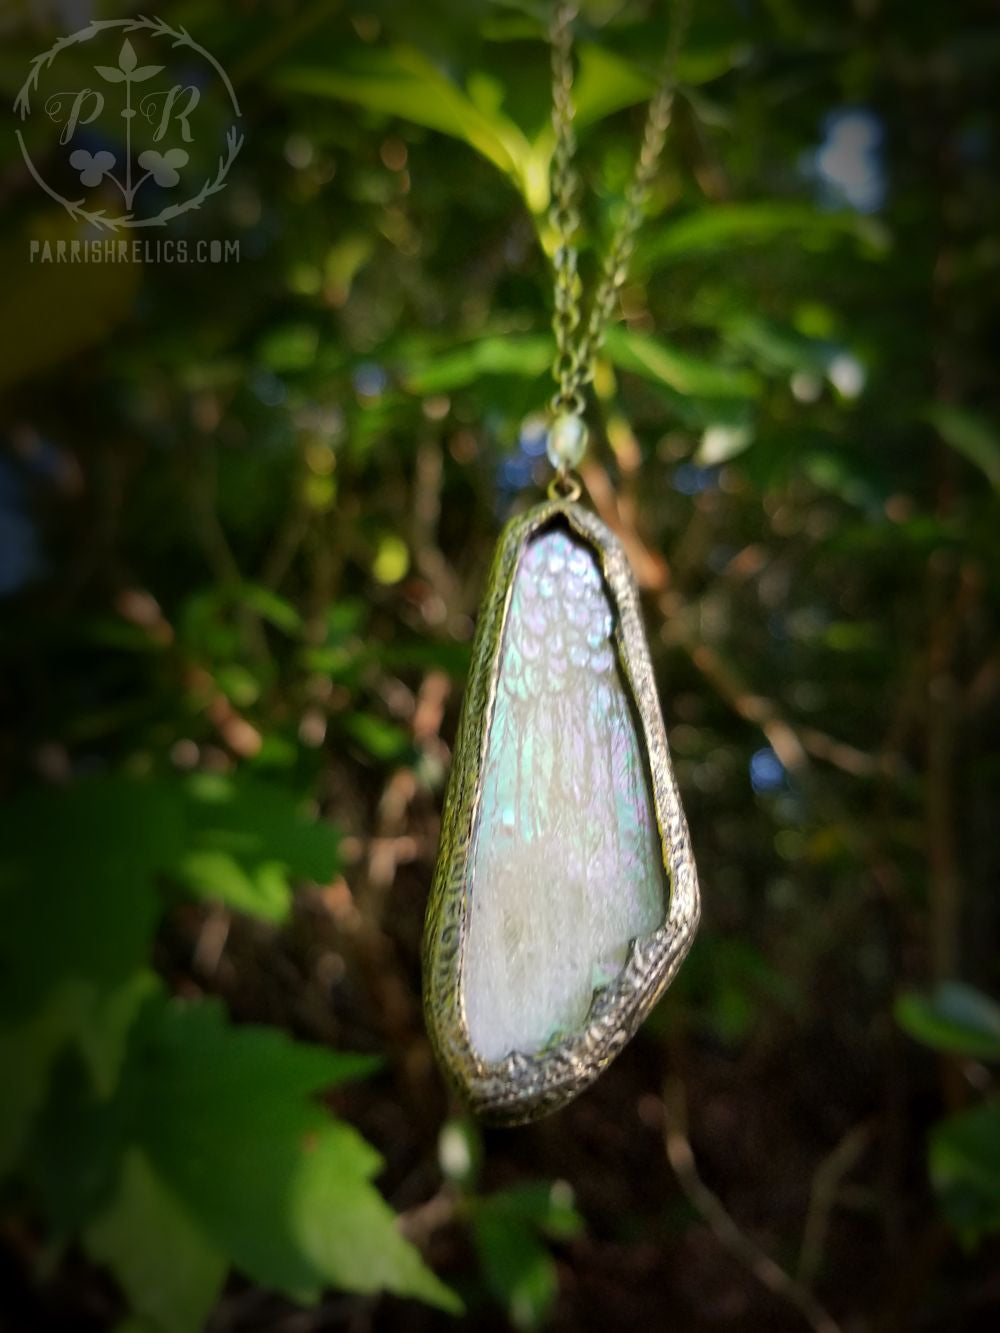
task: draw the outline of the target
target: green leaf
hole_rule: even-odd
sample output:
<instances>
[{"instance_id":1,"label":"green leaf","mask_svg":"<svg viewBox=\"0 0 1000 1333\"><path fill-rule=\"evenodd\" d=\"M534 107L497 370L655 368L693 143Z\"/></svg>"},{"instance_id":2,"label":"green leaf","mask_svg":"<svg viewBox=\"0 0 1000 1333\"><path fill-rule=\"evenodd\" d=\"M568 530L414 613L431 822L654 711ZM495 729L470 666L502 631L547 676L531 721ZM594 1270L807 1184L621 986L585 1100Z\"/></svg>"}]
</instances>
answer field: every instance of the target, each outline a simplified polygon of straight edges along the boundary
<instances>
[{"instance_id":1,"label":"green leaf","mask_svg":"<svg viewBox=\"0 0 1000 1333\"><path fill-rule=\"evenodd\" d=\"M514 1329L533 1330L541 1327L554 1306L558 1296L558 1276L553 1258L532 1227L517 1217L490 1207L487 1200L473 1215L473 1238L486 1283L493 1296L503 1305Z\"/></svg>"},{"instance_id":2,"label":"green leaf","mask_svg":"<svg viewBox=\"0 0 1000 1333\"><path fill-rule=\"evenodd\" d=\"M553 1239L568 1239L578 1236L583 1231L583 1220L575 1206L572 1189L566 1181L538 1181L527 1182L493 1194L487 1201L491 1211L532 1224Z\"/></svg>"},{"instance_id":3,"label":"green leaf","mask_svg":"<svg viewBox=\"0 0 1000 1333\"><path fill-rule=\"evenodd\" d=\"M416 1251L398 1234L392 1212L368 1182L380 1165L379 1155L350 1127L333 1120L312 1097L333 1084L368 1073L376 1063L370 1057L339 1054L294 1042L278 1030L230 1026L220 1006L205 1002L190 1005L162 1004L151 1009L135 1044L136 1137L159 1176L222 1253L254 1280L301 1301L315 1300L328 1282L361 1292L385 1288L454 1310L458 1302L423 1265Z\"/></svg>"},{"instance_id":4,"label":"green leaf","mask_svg":"<svg viewBox=\"0 0 1000 1333\"><path fill-rule=\"evenodd\" d=\"M47 1220L57 1239L68 1240L107 1200L114 1189L120 1158L127 1131L125 1097L102 1097L78 1049L66 1047L53 1062L47 1099L36 1121L22 1166L42 1204Z\"/></svg>"},{"instance_id":5,"label":"green leaf","mask_svg":"<svg viewBox=\"0 0 1000 1333\"><path fill-rule=\"evenodd\" d=\"M268 588L249 582L243 582L239 588L239 600L276 628L291 636L297 635L301 631L303 622L300 613L292 604Z\"/></svg>"},{"instance_id":6,"label":"green leaf","mask_svg":"<svg viewBox=\"0 0 1000 1333\"><path fill-rule=\"evenodd\" d=\"M52 1063L59 1051L77 1030L81 1001L89 999L89 988L83 983L67 983L53 990L40 1011L31 1019L15 1027L0 1031L0 1067L3 1071L4 1093L0 1100L0 1180L4 1177L20 1156L31 1122L46 1097Z\"/></svg>"},{"instance_id":7,"label":"green leaf","mask_svg":"<svg viewBox=\"0 0 1000 1333\"><path fill-rule=\"evenodd\" d=\"M0 838L0 908L5 926L0 938L0 1012L11 1020L33 1014L64 978L78 978L91 982L97 993L110 993L145 966L162 904L154 891L152 875L174 863L186 843L180 804L167 786L156 782L111 778L78 783L65 789L27 792L6 806Z\"/></svg>"},{"instance_id":8,"label":"green leaf","mask_svg":"<svg viewBox=\"0 0 1000 1333\"><path fill-rule=\"evenodd\" d=\"M200 1333L222 1289L228 1267L226 1259L158 1175L143 1152L133 1147L125 1152L116 1193L107 1207L88 1224L84 1232L84 1245L91 1258L110 1267L135 1314L160 1333Z\"/></svg>"},{"instance_id":9,"label":"green leaf","mask_svg":"<svg viewBox=\"0 0 1000 1333\"><path fill-rule=\"evenodd\" d=\"M566 1182L531 1181L474 1201L472 1216L474 1241L488 1288L505 1307L514 1328L529 1330L539 1328L544 1323L558 1296L558 1281L554 1260L539 1235L556 1240L570 1239L580 1234L584 1222L574 1207L572 1191Z\"/></svg>"},{"instance_id":10,"label":"green leaf","mask_svg":"<svg viewBox=\"0 0 1000 1333\"><path fill-rule=\"evenodd\" d=\"M725 337L734 347L751 354L757 364L765 371L802 372L820 377L827 373L833 353L830 344L805 336L796 330L751 312L741 311L724 316L721 325Z\"/></svg>"},{"instance_id":11,"label":"green leaf","mask_svg":"<svg viewBox=\"0 0 1000 1333\"><path fill-rule=\"evenodd\" d=\"M303 62L284 67L276 76L277 85L286 90L342 99L431 128L467 142L521 186L532 150L523 132L496 107L487 112L437 68L427 56L413 47L399 45L369 49L350 48L344 55L340 68Z\"/></svg>"},{"instance_id":12,"label":"green leaf","mask_svg":"<svg viewBox=\"0 0 1000 1333\"><path fill-rule=\"evenodd\" d=\"M327 883L338 867L338 837L332 826L305 813L299 799L287 790L243 774L228 776L201 773L188 778L183 787L183 807L189 832L182 849L167 869L189 892L276 923L284 920L291 906L292 880L298 878Z\"/></svg>"},{"instance_id":13,"label":"green leaf","mask_svg":"<svg viewBox=\"0 0 1000 1333\"><path fill-rule=\"evenodd\" d=\"M281 864L277 862L262 862L246 869L230 852L216 848L193 848L181 855L174 868L175 876L194 897L220 902L233 909L278 925L287 918L292 903L292 888Z\"/></svg>"},{"instance_id":14,"label":"green leaf","mask_svg":"<svg viewBox=\"0 0 1000 1333\"><path fill-rule=\"evenodd\" d=\"M898 1023L911 1037L936 1050L980 1060L1000 1060L1000 1007L990 998L977 990L959 983L944 983L929 996L909 992L900 996L895 1005L895 1015Z\"/></svg>"},{"instance_id":15,"label":"green leaf","mask_svg":"<svg viewBox=\"0 0 1000 1333\"><path fill-rule=\"evenodd\" d=\"M760 385L756 376L748 370L728 367L681 352L658 340L618 327L612 327L607 331L606 343L609 357L619 367L660 383L681 394L725 398L753 398L760 392Z\"/></svg>"},{"instance_id":16,"label":"green leaf","mask_svg":"<svg viewBox=\"0 0 1000 1333\"><path fill-rule=\"evenodd\" d=\"M944 441L983 472L995 490L1000 490L1000 429L980 414L948 404L937 404L928 409L925 416L935 427Z\"/></svg>"},{"instance_id":17,"label":"green leaf","mask_svg":"<svg viewBox=\"0 0 1000 1333\"><path fill-rule=\"evenodd\" d=\"M396 725L373 714L363 713L351 713L343 719L344 730L377 760L387 763L399 760L412 749L412 739L406 731Z\"/></svg>"},{"instance_id":18,"label":"green leaf","mask_svg":"<svg viewBox=\"0 0 1000 1333\"><path fill-rule=\"evenodd\" d=\"M214 669L214 678L219 687L238 708L249 708L259 700L261 692L261 680L239 662L229 662Z\"/></svg>"},{"instance_id":19,"label":"green leaf","mask_svg":"<svg viewBox=\"0 0 1000 1333\"><path fill-rule=\"evenodd\" d=\"M766 244L792 233L812 242L828 242L840 236L852 237L877 250L884 250L889 242L884 226L874 218L851 212L821 212L808 205L794 202L760 201L746 203L719 205L689 213L674 222L659 228L640 252L642 262L655 265L665 260L674 260L701 253L726 252L739 245Z\"/></svg>"},{"instance_id":20,"label":"green leaf","mask_svg":"<svg viewBox=\"0 0 1000 1333\"><path fill-rule=\"evenodd\" d=\"M325 1127L308 1153L294 1191L293 1225L304 1251L324 1278L337 1286L370 1293L382 1289L414 1297L454 1314L462 1313L461 1301L424 1265L417 1250L399 1234L393 1213L378 1193L365 1182L369 1173L363 1150L371 1151L349 1126L334 1123Z\"/></svg>"},{"instance_id":21,"label":"green leaf","mask_svg":"<svg viewBox=\"0 0 1000 1333\"><path fill-rule=\"evenodd\" d=\"M7 804L0 844L0 907L6 927L0 937L0 1061L7 1091L0 1101L0 1175L17 1162L33 1119L44 1103L55 1059L71 1044L86 1063L97 1096L109 1097L116 1088L131 1022L155 982L146 967L163 901L155 886L158 874L170 874L192 892L277 923L288 915L292 877L328 881L337 867L337 835L331 827L304 814L295 795L255 779L201 774L186 780L93 779L64 789L29 792Z\"/></svg>"},{"instance_id":22,"label":"green leaf","mask_svg":"<svg viewBox=\"0 0 1000 1333\"><path fill-rule=\"evenodd\" d=\"M967 1243L974 1243L983 1235L1000 1230L1000 1104L992 1103L949 1118L934 1127L930 1137L929 1164L931 1178L947 1221Z\"/></svg>"},{"instance_id":23,"label":"green leaf","mask_svg":"<svg viewBox=\"0 0 1000 1333\"><path fill-rule=\"evenodd\" d=\"M272 370L279 373L295 372L307 369L314 364L319 343L319 329L313 324L284 324L270 330L260 343L258 353L262 361Z\"/></svg>"},{"instance_id":24,"label":"green leaf","mask_svg":"<svg viewBox=\"0 0 1000 1333\"><path fill-rule=\"evenodd\" d=\"M454 350L419 361L404 370L402 378L405 387L412 393L426 395L447 392L476 382L486 375L511 375L534 379L545 372L553 356L553 343L547 335L490 335Z\"/></svg>"},{"instance_id":25,"label":"green leaf","mask_svg":"<svg viewBox=\"0 0 1000 1333\"><path fill-rule=\"evenodd\" d=\"M577 127L581 127L597 122L618 111L646 100L652 91L653 80L627 60L593 43L582 43L578 49L578 66L574 80L573 95Z\"/></svg>"},{"instance_id":26,"label":"green leaf","mask_svg":"<svg viewBox=\"0 0 1000 1333\"><path fill-rule=\"evenodd\" d=\"M47 1098L53 1064L71 1045L84 1064L88 1080L96 1096L108 1099L115 1092L127 1046L129 1029L142 1004L157 985L154 975L138 970L115 990L108 993L81 979L67 979L58 984L32 1019L10 1028L0 1028L0 1067L4 1072L4 1095L0 1100L0 1179L18 1161L35 1115L41 1110Z\"/></svg>"}]
</instances>

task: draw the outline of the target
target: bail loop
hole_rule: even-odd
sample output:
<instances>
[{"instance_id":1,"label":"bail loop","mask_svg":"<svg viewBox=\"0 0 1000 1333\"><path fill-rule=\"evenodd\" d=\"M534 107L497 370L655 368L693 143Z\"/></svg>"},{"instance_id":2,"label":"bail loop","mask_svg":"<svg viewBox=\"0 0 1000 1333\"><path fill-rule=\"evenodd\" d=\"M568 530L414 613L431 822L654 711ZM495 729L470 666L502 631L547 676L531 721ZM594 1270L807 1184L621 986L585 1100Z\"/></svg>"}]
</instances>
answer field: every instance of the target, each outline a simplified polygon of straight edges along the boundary
<instances>
[{"instance_id":1,"label":"bail loop","mask_svg":"<svg viewBox=\"0 0 1000 1333\"><path fill-rule=\"evenodd\" d=\"M579 499L582 492L582 485L577 477L565 470L560 470L554 475L549 484L547 491L548 498L552 500L559 499L574 502Z\"/></svg>"}]
</instances>

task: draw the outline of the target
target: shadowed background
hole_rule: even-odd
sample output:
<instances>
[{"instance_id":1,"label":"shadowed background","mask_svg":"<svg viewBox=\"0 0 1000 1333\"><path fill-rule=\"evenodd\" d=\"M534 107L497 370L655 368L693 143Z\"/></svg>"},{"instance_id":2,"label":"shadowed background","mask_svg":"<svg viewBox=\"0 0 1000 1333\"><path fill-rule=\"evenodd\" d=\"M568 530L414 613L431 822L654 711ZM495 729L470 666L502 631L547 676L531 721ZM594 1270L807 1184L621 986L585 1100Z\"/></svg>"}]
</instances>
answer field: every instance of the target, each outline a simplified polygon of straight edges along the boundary
<instances>
[{"instance_id":1,"label":"shadowed background","mask_svg":"<svg viewBox=\"0 0 1000 1333\"><path fill-rule=\"evenodd\" d=\"M38 190L10 129L0 137L0 628L4 660L0 874L0 1304L5 1329L171 1333L386 1329L977 1330L1000 1316L1000 1166L997 781L1000 422L996 388L997 126L990 109L1000 35L988 4L704 0L695 6L672 129L621 307L595 376L594 445L581 473L594 508L623 537L642 589L651 650L704 892L703 928L680 977L632 1045L590 1092L550 1121L484 1134L462 1117L432 1060L420 1013L419 938L474 617L500 522L545 486L543 410L551 392L546 8L531 2L191 3L157 7L219 58L241 99L245 144L219 193L168 227L170 237L240 242L238 263L31 264L29 240L92 235ZM594 0L578 24L582 268L589 287L630 171L666 30L666 4ZM37 53L90 20L135 12L80 2L5 9L0 77L9 106ZM133 34L140 61L171 58L148 34ZM210 176L217 149L193 142L191 162Z\"/></svg>"}]
</instances>

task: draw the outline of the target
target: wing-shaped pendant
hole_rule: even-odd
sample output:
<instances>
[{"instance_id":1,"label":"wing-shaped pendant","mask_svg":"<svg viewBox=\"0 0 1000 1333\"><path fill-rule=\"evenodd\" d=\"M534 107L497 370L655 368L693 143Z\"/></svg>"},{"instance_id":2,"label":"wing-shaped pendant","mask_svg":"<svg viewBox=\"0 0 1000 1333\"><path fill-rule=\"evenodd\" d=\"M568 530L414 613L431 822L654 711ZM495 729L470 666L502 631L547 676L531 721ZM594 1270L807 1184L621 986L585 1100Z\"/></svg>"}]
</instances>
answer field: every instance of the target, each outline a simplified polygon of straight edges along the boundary
<instances>
[{"instance_id":1,"label":"wing-shaped pendant","mask_svg":"<svg viewBox=\"0 0 1000 1333\"><path fill-rule=\"evenodd\" d=\"M698 886L685 819L673 775L633 578L621 543L599 519L574 502L555 498L510 521L501 537L480 615L445 806L439 858L424 927L424 1002L429 1031L442 1063L471 1107L493 1123L521 1123L555 1110L586 1088L626 1044L672 979L692 940L699 916Z\"/></svg>"}]
</instances>

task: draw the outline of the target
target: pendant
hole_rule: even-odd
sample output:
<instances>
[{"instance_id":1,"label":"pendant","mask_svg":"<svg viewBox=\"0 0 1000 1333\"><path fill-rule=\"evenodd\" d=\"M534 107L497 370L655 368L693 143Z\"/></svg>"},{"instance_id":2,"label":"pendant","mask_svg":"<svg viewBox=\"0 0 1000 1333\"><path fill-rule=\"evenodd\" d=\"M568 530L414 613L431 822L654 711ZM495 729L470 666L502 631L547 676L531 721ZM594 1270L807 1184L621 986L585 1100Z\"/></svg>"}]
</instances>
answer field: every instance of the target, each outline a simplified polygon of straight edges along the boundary
<instances>
[{"instance_id":1,"label":"pendant","mask_svg":"<svg viewBox=\"0 0 1000 1333\"><path fill-rule=\"evenodd\" d=\"M687 828L672 769L633 577L619 539L598 518L571 500L556 497L511 520L500 539L479 619L444 811L439 855L424 931L424 1002L428 1028L440 1061L471 1108L492 1123L519 1124L556 1110L589 1086L623 1048L668 986L690 946L699 918L699 893Z\"/></svg>"}]
</instances>

